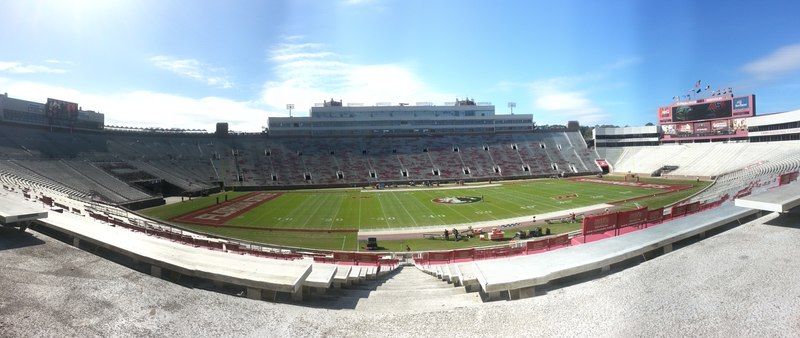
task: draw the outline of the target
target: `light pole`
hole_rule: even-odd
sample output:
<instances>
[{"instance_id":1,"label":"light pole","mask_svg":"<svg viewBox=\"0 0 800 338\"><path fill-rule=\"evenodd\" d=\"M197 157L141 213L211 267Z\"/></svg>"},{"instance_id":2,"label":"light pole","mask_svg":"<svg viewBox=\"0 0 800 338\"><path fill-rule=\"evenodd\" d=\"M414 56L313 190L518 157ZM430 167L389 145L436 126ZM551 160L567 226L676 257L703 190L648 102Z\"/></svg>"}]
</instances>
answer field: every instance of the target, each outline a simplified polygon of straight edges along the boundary
<instances>
[{"instance_id":1,"label":"light pole","mask_svg":"<svg viewBox=\"0 0 800 338\"><path fill-rule=\"evenodd\" d=\"M289 112L289 116L292 117L292 111L295 107L295 105L293 104L288 104L287 103L286 108Z\"/></svg>"},{"instance_id":2,"label":"light pole","mask_svg":"<svg viewBox=\"0 0 800 338\"><path fill-rule=\"evenodd\" d=\"M516 103L514 102L508 102L508 105L507 105L510 110L510 112L513 116L513 110L516 106Z\"/></svg>"}]
</instances>

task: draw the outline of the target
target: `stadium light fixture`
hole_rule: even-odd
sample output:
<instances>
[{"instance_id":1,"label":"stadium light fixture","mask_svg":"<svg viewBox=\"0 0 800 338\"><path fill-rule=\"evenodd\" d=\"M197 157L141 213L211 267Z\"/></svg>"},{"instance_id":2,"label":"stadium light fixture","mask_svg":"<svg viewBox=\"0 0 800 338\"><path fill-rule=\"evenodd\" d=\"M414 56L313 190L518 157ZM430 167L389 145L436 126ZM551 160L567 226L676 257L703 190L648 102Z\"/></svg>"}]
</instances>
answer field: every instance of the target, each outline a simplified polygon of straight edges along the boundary
<instances>
[{"instance_id":1,"label":"stadium light fixture","mask_svg":"<svg viewBox=\"0 0 800 338\"><path fill-rule=\"evenodd\" d=\"M516 106L516 103L514 102L508 102L508 107L510 110L510 112L513 116L513 110Z\"/></svg>"},{"instance_id":2,"label":"stadium light fixture","mask_svg":"<svg viewBox=\"0 0 800 338\"><path fill-rule=\"evenodd\" d=\"M288 104L287 103L286 108L289 112L289 117L292 117L292 111L295 107L295 105L293 104Z\"/></svg>"}]
</instances>

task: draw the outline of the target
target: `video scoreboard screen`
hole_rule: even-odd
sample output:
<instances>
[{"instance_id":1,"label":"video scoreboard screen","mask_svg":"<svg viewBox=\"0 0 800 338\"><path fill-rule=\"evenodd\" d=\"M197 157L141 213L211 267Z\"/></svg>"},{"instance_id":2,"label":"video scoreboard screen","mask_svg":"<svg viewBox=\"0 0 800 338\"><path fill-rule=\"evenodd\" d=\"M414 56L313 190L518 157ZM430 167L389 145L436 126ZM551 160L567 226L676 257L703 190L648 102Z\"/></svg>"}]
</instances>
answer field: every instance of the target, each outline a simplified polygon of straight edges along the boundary
<instances>
[{"instance_id":1,"label":"video scoreboard screen","mask_svg":"<svg viewBox=\"0 0 800 338\"><path fill-rule=\"evenodd\" d=\"M659 107L658 112L658 118L662 131L662 141L704 139L746 138L748 133L746 118L755 115L755 96L751 95L735 97L730 96L717 96L686 102L677 102L669 106Z\"/></svg>"},{"instance_id":2,"label":"video scoreboard screen","mask_svg":"<svg viewBox=\"0 0 800 338\"><path fill-rule=\"evenodd\" d=\"M727 100L714 102L672 107L672 122L681 122L703 120L708 120L732 117L732 110L731 101Z\"/></svg>"},{"instance_id":3,"label":"video scoreboard screen","mask_svg":"<svg viewBox=\"0 0 800 338\"><path fill-rule=\"evenodd\" d=\"M78 115L78 104L70 102L49 98L48 99L45 105L45 113L48 118L55 119L77 119Z\"/></svg>"},{"instance_id":4,"label":"video scoreboard screen","mask_svg":"<svg viewBox=\"0 0 800 338\"><path fill-rule=\"evenodd\" d=\"M678 123L698 121L706 121L755 116L755 96L753 95L739 97L715 97L689 102L683 102L664 107L658 108L658 119L660 123Z\"/></svg>"}]
</instances>

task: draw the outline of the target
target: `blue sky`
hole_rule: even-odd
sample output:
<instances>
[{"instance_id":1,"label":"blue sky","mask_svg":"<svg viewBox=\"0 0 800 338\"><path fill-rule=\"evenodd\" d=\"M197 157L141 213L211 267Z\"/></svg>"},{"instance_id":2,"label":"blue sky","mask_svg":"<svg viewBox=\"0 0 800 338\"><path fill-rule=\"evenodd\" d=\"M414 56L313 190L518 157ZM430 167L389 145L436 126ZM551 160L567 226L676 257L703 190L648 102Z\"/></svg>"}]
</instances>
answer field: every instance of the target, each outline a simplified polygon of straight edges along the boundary
<instances>
[{"instance_id":1,"label":"blue sky","mask_svg":"<svg viewBox=\"0 0 800 338\"><path fill-rule=\"evenodd\" d=\"M285 104L295 103L297 115L305 115L312 104L332 97L353 103L400 102L446 102L466 96L496 104L498 112L507 113L506 102L517 102L517 113L532 113L540 125L577 120L586 126L601 123L637 125L655 121L656 107L670 103L673 96L685 94L697 80L716 88L733 87L737 94L756 93L759 114L800 108L800 1L468 1L365 0L323 1L0 1L0 44L0 91L15 97L44 102L47 96L77 102L84 108L105 112L107 124L212 129L215 121L230 121L234 130L259 131L268 116L286 116Z\"/></svg>"}]
</instances>

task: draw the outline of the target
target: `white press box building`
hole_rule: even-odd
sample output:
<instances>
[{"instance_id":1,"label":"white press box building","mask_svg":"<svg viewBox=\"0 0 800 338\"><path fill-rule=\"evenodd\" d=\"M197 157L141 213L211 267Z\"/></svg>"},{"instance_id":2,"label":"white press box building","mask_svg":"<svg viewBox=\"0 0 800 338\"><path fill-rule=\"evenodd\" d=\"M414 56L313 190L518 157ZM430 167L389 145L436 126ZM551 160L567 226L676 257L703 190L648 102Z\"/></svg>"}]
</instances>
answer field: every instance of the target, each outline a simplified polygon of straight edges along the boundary
<instances>
[{"instance_id":1,"label":"white press box building","mask_svg":"<svg viewBox=\"0 0 800 338\"><path fill-rule=\"evenodd\" d=\"M382 103L371 106L352 104L343 105L341 101L326 101L310 109L310 116L302 117L269 117L269 134L279 136L322 136L417 135L429 135L459 133L484 133L533 130L533 114L509 114L495 115L495 108L491 103L477 102L468 99L437 106L427 102L418 102L413 105L401 103L397 105Z\"/></svg>"}]
</instances>

